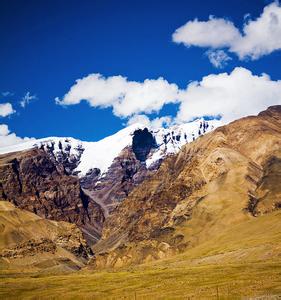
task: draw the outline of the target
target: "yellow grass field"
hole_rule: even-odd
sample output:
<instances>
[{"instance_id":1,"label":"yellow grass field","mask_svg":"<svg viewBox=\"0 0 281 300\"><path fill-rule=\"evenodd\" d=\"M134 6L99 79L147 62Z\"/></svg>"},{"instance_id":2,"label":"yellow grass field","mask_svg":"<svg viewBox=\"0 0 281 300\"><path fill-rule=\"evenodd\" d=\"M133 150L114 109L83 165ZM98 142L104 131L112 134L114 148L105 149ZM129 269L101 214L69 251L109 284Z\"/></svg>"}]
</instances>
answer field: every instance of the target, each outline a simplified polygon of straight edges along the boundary
<instances>
[{"instance_id":1,"label":"yellow grass field","mask_svg":"<svg viewBox=\"0 0 281 300\"><path fill-rule=\"evenodd\" d=\"M219 236L170 259L162 260L139 266L133 266L123 269L100 271L85 269L75 273L60 275L37 273L16 274L11 270L1 272L0 299L7 299L144 299L256 299L281 299L281 212L279 211L247 221L232 227Z\"/></svg>"}]
</instances>

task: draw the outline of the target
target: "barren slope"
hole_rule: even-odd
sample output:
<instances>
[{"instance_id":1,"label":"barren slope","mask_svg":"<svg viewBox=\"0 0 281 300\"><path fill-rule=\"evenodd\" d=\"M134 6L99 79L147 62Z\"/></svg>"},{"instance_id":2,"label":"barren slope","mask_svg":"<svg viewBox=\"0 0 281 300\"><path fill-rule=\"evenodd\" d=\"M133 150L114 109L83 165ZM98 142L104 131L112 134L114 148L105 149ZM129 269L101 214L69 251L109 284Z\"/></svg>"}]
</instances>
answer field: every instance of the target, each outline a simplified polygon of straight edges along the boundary
<instances>
[{"instance_id":1,"label":"barren slope","mask_svg":"<svg viewBox=\"0 0 281 300\"><path fill-rule=\"evenodd\" d=\"M121 266L145 262L170 256L190 249L222 234L226 230L237 224L243 223L280 208L281 183L280 178L281 142L281 106L274 106L255 117L249 117L238 120L226 126L221 127L210 133L185 146L179 154L166 160L161 166L158 172L134 190L124 202L119 206L114 214L106 220L102 240L93 248L97 254L92 263L95 267L114 266Z\"/></svg>"},{"instance_id":2,"label":"barren slope","mask_svg":"<svg viewBox=\"0 0 281 300\"><path fill-rule=\"evenodd\" d=\"M58 222L43 219L36 215L27 211L15 207L12 203L5 201L0 201L0 263L1 269L7 270L11 269L26 271L30 270L35 271L44 270L48 269L54 272L62 271L77 270L84 266L92 253L90 249L83 238L82 234L76 225L65 222Z\"/></svg>"}]
</instances>

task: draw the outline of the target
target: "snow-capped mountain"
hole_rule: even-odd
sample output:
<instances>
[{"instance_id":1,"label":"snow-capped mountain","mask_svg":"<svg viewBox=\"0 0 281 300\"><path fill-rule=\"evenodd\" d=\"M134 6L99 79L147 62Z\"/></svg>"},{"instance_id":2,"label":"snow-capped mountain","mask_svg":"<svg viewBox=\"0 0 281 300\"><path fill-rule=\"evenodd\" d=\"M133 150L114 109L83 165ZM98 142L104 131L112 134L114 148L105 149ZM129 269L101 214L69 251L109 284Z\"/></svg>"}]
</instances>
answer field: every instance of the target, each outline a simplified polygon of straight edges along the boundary
<instances>
[{"instance_id":1,"label":"snow-capped mountain","mask_svg":"<svg viewBox=\"0 0 281 300\"><path fill-rule=\"evenodd\" d=\"M8 167L2 168L2 175L5 179L0 187L0 192L6 200L13 201L15 193L22 207L45 217L57 220L71 220L79 226L88 242L93 245L100 236L104 220L115 211L116 207L140 184L151 176L157 171L165 157L178 152L184 144L192 141L201 135L212 130L221 124L218 120L206 121L200 119L193 122L180 125L176 125L169 128L148 128L141 124L135 124L121 130L115 134L96 142L86 142L71 138L52 137L30 141L17 145L0 149L0 154L5 154L2 160L8 162ZM14 187L10 185L9 178L18 178L18 188L13 191ZM20 188L24 184L24 189Z\"/></svg>"},{"instance_id":2,"label":"snow-capped mountain","mask_svg":"<svg viewBox=\"0 0 281 300\"><path fill-rule=\"evenodd\" d=\"M101 177L106 173L114 160L125 147L132 146L134 134L138 130L144 130L146 126L142 124L134 124L121 130L116 133L97 142L87 142L68 137L67 138L59 137L51 137L35 140L12 146L0 148L0 154L3 154L12 152L23 151L34 148L40 148L53 155L55 159L63 164L67 172L83 177L91 170L98 169ZM168 128L162 128L156 129L148 128L148 131L152 136L155 142L151 147L145 158L144 164L149 168L169 154L177 153L183 145L194 140L199 136L212 130L220 125L220 121L216 120L205 121L204 119L199 119L192 122L179 125L175 125Z\"/></svg>"},{"instance_id":3,"label":"snow-capped mountain","mask_svg":"<svg viewBox=\"0 0 281 300\"><path fill-rule=\"evenodd\" d=\"M168 128L162 128L151 131L155 139L157 144L157 148L150 154L146 161L147 168L160 159L164 158L166 155L173 154L177 153L185 144L191 142L197 138L197 137L209 132L222 124L219 120L214 120L206 121L203 119L199 119L192 122L187 123L179 125L175 125Z\"/></svg>"}]
</instances>

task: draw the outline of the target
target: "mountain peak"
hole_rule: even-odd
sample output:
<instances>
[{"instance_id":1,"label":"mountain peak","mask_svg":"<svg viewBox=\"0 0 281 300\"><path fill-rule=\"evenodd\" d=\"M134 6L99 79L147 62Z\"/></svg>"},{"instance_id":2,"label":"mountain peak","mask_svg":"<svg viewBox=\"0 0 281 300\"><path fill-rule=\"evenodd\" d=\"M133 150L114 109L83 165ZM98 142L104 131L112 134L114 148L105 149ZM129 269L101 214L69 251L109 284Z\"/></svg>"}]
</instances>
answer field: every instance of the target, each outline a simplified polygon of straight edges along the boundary
<instances>
[{"instance_id":1,"label":"mountain peak","mask_svg":"<svg viewBox=\"0 0 281 300\"><path fill-rule=\"evenodd\" d=\"M281 112L281 105L273 105L275 106L270 106L265 110L259 113L258 115L261 116L269 116L273 117L274 116L279 116L280 118Z\"/></svg>"},{"instance_id":2,"label":"mountain peak","mask_svg":"<svg viewBox=\"0 0 281 300\"><path fill-rule=\"evenodd\" d=\"M41 148L50 153L60 162L64 159L64 165L67 160L68 170L71 172L75 170L75 174L77 174L81 177L85 176L89 170L95 169L99 169L101 176L106 173L113 161L121 152L125 148L132 145L135 133L139 130L142 138L150 136L153 141L147 149L147 143L143 144L139 138L138 142L146 148L144 152L138 147L139 158L145 162L147 167L149 167L167 155L177 153L183 145L194 140L199 136L214 129L220 125L220 121L216 120L206 121L203 119L198 119L192 122L172 126L168 128L161 127L156 129L141 123L136 123L122 129L116 133L101 140L96 142L87 142L69 137L49 137L30 141L20 144L3 148L0 148L0 154L22 151L34 148ZM147 134L141 132L146 128Z\"/></svg>"}]
</instances>

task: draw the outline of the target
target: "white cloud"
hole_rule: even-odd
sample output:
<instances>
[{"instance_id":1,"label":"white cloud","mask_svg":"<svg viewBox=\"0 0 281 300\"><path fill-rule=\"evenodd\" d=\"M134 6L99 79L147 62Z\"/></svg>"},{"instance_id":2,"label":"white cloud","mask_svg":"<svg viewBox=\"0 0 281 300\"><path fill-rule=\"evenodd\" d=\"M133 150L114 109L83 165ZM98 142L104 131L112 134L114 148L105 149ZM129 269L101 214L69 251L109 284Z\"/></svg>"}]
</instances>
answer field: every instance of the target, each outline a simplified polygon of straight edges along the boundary
<instances>
[{"instance_id":1,"label":"white cloud","mask_svg":"<svg viewBox=\"0 0 281 300\"><path fill-rule=\"evenodd\" d=\"M248 115L254 115L265 109L271 105L281 104L281 80L277 81L271 80L267 74L263 74L259 76L253 75L249 70L240 67L235 69L229 74L227 73L213 74L203 77L200 82L193 82L188 85L187 89L181 92L181 103L177 117L177 122L182 122L193 119L197 117L209 115L214 116L221 115L223 124Z\"/></svg>"},{"instance_id":2,"label":"white cloud","mask_svg":"<svg viewBox=\"0 0 281 300\"><path fill-rule=\"evenodd\" d=\"M31 101L37 99L37 96L35 95L31 95L30 91L29 93L28 91L23 97L21 101L20 102L21 107L25 108Z\"/></svg>"},{"instance_id":3,"label":"white cloud","mask_svg":"<svg viewBox=\"0 0 281 300\"><path fill-rule=\"evenodd\" d=\"M209 47L216 48L220 48L227 47L240 37L239 30L235 27L233 23L227 20L220 18L215 18L212 16L210 16L208 21L198 21L197 19L188 22L184 25L179 28L173 33L172 38L174 42L178 43L182 43L187 46Z\"/></svg>"},{"instance_id":4,"label":"white cloud","mask_svg":"<svg viewBox=\"0 0 281 300\"><path fill-rule=\"evenodd\" d=\"M228 56L226 52L222 50L208 50L206 53L210 61L213 65L214 67L219 68L223 68L225 65L226 67L227 62L232 59L232 58Z\"/></svg>"},{"instance_id":5,"label":"white cloud","mask_svg":"<svg viewBox=\"0 0 281 300\"><path fill-rule=\"evenodd\" d=\"M129 81L125 77L119 76L114 76L106 78L99 74L92 74L77 80L75 84L71 87L69 91L61 100L56 97L56 103L63 105L70 105L77 104L84 100L85 100L93 107L102 107L100 108L112 107L115 115L121 117L126 117L141 113L147 113L158 112L166 103L174 103L177 101L178 89L177 85L169 83L161 77L157 79L147 79L143 82Z\"/></svg>"},{"instance_id":6,"label":"white cloud","mask_svg":"<svg viewBox=\"0 0 281 300\"><path fill-rule=\"evenodd\" d=\"M151 127L154 128L166 127L172 124L172 118L169 116L165 116L161 117L158 117L152 120L151 121Z\"/></svg>"},{"instance_id":7,"label":"white cloud","mask_svg":"<svg viewBox=\"0 0 281 300\"><path fill-rule=\"evenodd\" d=\"M5 117L14 113L15 111L12 106L11 103L3 103L1 104L0 105L0 115L1 117Z\"/></svg>"},{"instance_id":8,"label":"white cloud","mask_svg":"<svg viewBox=\"0 0 281 300\"><path fill-rule=\"evenodd\" d=\"M172 122L172 118L169 116L158 117L151 120L150 120L148 116L141 114L143 115L134 115L128 120L127 125L131 125L137 123L139 123L151 128L157 129L157 128L169 126Z\"/></svg>"},{"instance_id":9,"label":"white cloud","mask_svg":"<svg viewBox=\"0 0 281 300\"><path fill-rule=\"evenodd\" d=\"M139 122L157 127L174 122L186 122L198 117L207 116L214 116L221 115L222 121L226 123L235 119L252 114L256 114L271 105L281 104L281 81L277 81L271 80L267 74L255 75L248 70L240 67L235 69L230 73L211 74L202 78L199 82L191 82L186 89L180 89L176 84L172 84L161 78L154 80L147 79L142 83L128 80L121 76L117 76L105 78L98 74L90 75L78 81L63 98L62 100L57 100L59 104L71 105L80 103L84 98L91 106L101 108L108 107L112 107L115 115L122 118L126 117L130 117L128 124ZM159 112L163 106L168 103L176 103L180 104L176 119L174 120L167 116L151 120L144 114L149 114L152 112Z\"/></svg>"},{"instance_id":10,"label":"white cloud","mask_svg":"<svg viewBox=\"0 0 281 300\"><path fill-rule=\"evenodd\" d=\"M1 124L0 127L0 136L7 136L9 133L10 132L7 125L5 124Z\"/></svg>"},{"instance_id":11,"label":"white cloud","mask_svg":"<svg viewBox=\"0 0 281 300\"><path fill-rule=\"evenodd\" d=\"M270 54L273 51L281 49L281 9L280 5L276 1L264 8L263 12L260 17L255 20L250 20L244 25L243 30L243 36L233 44L231 45L230 50L238 55L241 60L248 57L252 59L257 59L264 55Z\"/></svg>"},{"instance_id":12,"label":"white cloud","mask_svg":"<svg viewBox=\"0 0 281 300\"><path fill-rule=\"evenodd\" d=\"M128 119L127 124L129 126L135 124L143 124L145 126L149 127L150 125L150 120L148 116L142 114L140 115L134 115Z\"/></svg>"},{"instance_id":13,"label":"white cloud","mask_svg":"<svg viewBox=\"0 0 281 300\"><path fill-rule=\"evenodd\" d=\"M10 130L9 130L7 125L5 124L0 124L0 147L4 147L13 145L21 143L26 141L33 140L33 138L29 138L25 137L25 138L18 137L15 133L10 133Z\"/></svg>"},{"instance_id":14,"label":"white cloud","mask_svg":"<svg viewBox=\"0 0 281 300\"><path fill-rule=\"evenodd\" d=\"M230 52L234 53L242 60L249 58L253 60L260 58L261 56L269 54L276 50L281 50L281 8L278 2L274 2L265 7L261 15L255 20L250 20L248 14L241 33L233 23L225 19L210 17L208 21L199 21L196 19L187 23L175 31L172 37L174 42L178 43L182 43L188 47L192 46L205 47L213 49L227 48Z\"/></svg>"}]
</instances>

